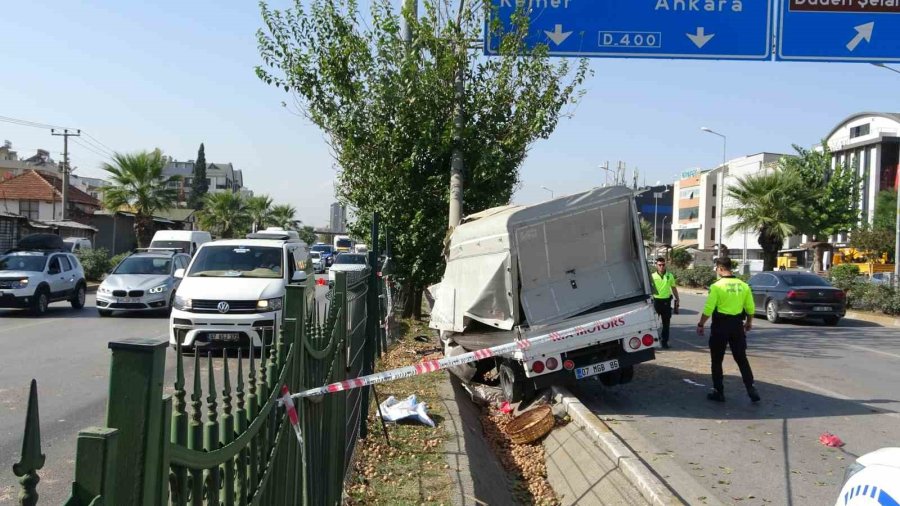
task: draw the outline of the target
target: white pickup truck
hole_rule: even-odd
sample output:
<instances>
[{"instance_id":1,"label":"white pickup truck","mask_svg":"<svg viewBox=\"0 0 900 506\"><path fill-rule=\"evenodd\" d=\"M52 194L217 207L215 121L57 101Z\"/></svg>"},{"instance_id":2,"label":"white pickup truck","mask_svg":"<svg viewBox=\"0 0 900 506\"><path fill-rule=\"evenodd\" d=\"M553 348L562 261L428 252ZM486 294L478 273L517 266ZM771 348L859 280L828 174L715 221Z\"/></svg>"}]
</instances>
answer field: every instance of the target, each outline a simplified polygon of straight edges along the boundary
<instances>
[{"instance_id":1,"label":"white pickup truck","mask_svg":"<svg viewBox=\"0 0 900 506\"><path fill-rule=\"evenodd\" d=\"M537 389L596 376L605 386L630 382L636 364L654 359L659 344L657 319L651 301L652 290L632 192L623 186L596 189L530 206L509 206L490 209L466 218L452 233L447 251L447 266L441 283L430 288L433 300L430 326L441 334L445 355L450 356L516 341L522 343L514 355L482 360L474 365L455 367L453 372L467 382L492 369L497 369L505 397L512 402L528 399ZM528 348L526 339L549 335L560 339Z\"/></svg>"}]
</instances>

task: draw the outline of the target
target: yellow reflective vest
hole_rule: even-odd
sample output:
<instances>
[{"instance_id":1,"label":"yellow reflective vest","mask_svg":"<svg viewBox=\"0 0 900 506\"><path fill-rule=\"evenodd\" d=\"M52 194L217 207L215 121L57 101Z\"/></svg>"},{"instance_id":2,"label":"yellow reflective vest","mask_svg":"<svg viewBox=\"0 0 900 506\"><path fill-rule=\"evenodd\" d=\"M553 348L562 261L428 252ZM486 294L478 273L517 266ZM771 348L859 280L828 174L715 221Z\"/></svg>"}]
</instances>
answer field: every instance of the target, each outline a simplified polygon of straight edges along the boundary
<instances>
[{"instance_id":1,"label":"yellow reflective vest","mask_svg":"<svg viewBox=\"0 0 900 506\"><path fill-rule=\"evenodd\" d=\"M738 315L744 312L752 316L755 311L755 307L750 287L744 281L732 276L721 278L710 287L710 292L704 307L703 314L710 317L717 309L719 313L727 315Z\"/></svg>"}]
</instances>

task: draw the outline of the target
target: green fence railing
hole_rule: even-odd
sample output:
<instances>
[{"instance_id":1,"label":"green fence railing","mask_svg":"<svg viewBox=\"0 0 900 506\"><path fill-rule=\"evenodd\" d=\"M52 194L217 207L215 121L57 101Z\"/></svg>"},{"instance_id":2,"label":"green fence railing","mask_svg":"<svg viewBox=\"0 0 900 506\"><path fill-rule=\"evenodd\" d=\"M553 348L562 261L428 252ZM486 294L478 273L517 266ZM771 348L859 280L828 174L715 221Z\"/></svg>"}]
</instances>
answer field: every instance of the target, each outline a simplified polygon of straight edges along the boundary
<instances>
[{"instance_id":1,"label":"green fence railing","mask_svg":"<svg viewBox=\"0 0 900 506\"><path fill-rule=\"evenodd\" d=\"M111 368L106 427L84 429L78 434L75 475L67 505L296 505L339 505L359 435L365 435L370 389L360 389L301 400L298 405L305 445L301 448L278 401L282 384L294 392L370 373L376 357L386 346L383 286L373 269L352 273L339 273L325 303L316 299L314 286L288 286L281 329L264 335L261 347L245 346L217 360L196 350L191 361L179 344L174 351L176 370L173 395L162 395L168 341L132 340L110 342ZM35 505L38 499L39 470L43 467L36 382L31 383L21 461L13 467L21 483L20 504Z\"/></svg>"}]
</instances>

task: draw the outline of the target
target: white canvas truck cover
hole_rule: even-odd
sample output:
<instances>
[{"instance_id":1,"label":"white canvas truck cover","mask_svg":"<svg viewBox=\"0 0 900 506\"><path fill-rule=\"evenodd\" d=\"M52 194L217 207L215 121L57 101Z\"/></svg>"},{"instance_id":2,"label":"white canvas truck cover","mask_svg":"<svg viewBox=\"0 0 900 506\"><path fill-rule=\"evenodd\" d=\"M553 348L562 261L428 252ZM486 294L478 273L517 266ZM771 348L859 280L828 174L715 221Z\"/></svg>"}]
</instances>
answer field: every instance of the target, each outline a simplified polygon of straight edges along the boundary
<instances>
[{"instance_id":1,"label":"white canvas truck cover","mask_svg":"<svg viewBox=\"0 0 900 506\"><path fill-rule=\"evenodd\" d=\"M549 325L599 306L649 293L649 286L643 276L632 192L623 186L596 189L531 206L510 206L492 209L469 217L452 233L447 267L442 282L431 289L436 301L432 310L431 328L460 333L474 320L498 329L511 330L523 317L530 327ZM519 299L524 314L519 316Z\"/></svg>"}]
</instances>

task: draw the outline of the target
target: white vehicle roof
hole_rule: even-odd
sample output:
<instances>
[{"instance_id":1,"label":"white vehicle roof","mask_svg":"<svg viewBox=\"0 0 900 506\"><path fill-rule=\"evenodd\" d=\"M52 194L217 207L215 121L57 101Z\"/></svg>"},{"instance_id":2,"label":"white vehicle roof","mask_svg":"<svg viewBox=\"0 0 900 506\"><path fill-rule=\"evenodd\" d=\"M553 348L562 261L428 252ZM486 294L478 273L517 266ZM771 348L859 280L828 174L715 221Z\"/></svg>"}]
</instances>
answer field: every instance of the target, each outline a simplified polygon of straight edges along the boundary
<instances>
[{"instance_id":1,"label":"white vehicle roof","mask_svg":"<svg viewBox=\"0 0 900 506\"><path fill-rule=\"evenodd\" d=\"M203 238L210 239L210 233L205 231L181 230L161 230L154 233L152 240L189 240L195 238Z\"/></svg>"},{"instance_id":2,"label":"white vehicle roof","mask_svg":"<svg viewBox=\"0 0 900 506\"><path fill-rule=\"evenodd\" d=\"M294 241L271 239L229 239L225 240L220 240L206 243L201 246L201 248L214 246L249 246L272 247L280 248L287 244L301 244L300 242Z\"/></svg>"}]
</instances>

